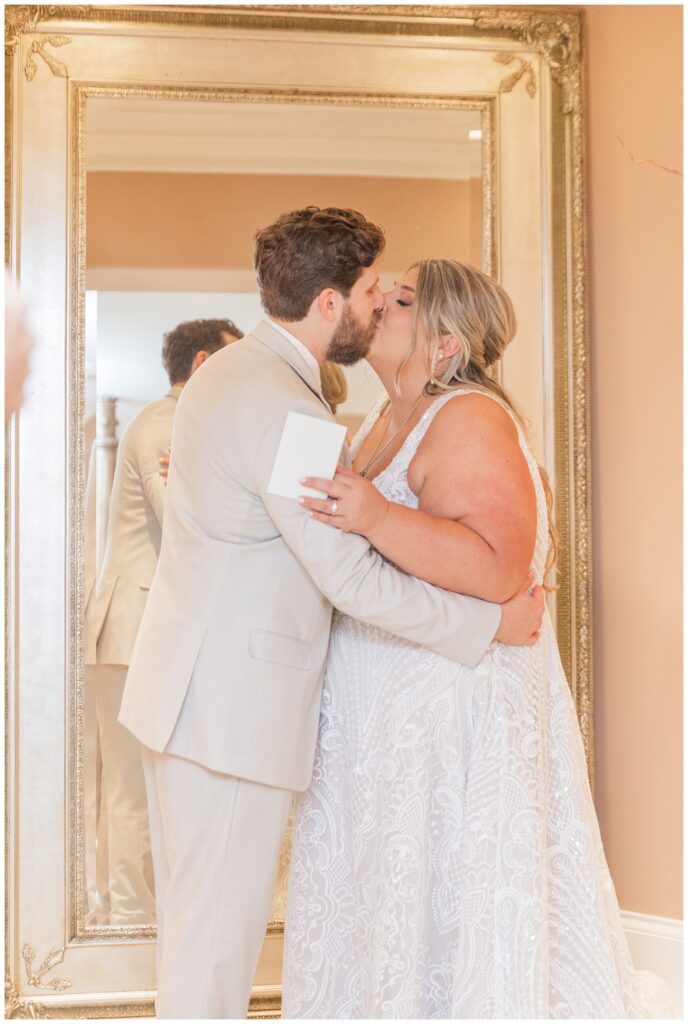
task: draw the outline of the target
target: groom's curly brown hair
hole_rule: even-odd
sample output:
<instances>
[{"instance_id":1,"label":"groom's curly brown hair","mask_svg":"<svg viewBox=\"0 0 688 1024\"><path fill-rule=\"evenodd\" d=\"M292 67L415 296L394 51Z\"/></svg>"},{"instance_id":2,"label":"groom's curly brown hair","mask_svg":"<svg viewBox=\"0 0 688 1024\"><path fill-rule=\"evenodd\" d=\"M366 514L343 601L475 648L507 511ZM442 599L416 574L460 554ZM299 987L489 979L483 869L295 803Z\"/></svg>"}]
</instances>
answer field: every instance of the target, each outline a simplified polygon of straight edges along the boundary
<instances>
[{"instance_id":1,"label":"groom's curly brown hair","mask_svg":"<svg viewBox=\"0 0 688 1024\"><path fill-rule=\"evenodd\" d=\"M289 322L299 321L305 318L313 301L322 290L331 287L347 298L363 269L369 267L382 253L385 242L383 230L370 222L359 212L350 209L309 207L284 213L270 226L258 231L255 237L255 265L263 306L268 315Z\"/></svg>"},{"instance_id":2,"label":"groom's curly brown hair","mask_svg":"<svg viewBox=\"0 0 688 1024\"><path fill-rule=\"evenodd\" d=\"M172 330L163 334L162 362L172 385L189 380L194 359L199 350L212 354L224 347L229 338L239 340L244 335L230 319L199 319L192 321L186 321L179 324Z\"/></svg>"}]
</instances>

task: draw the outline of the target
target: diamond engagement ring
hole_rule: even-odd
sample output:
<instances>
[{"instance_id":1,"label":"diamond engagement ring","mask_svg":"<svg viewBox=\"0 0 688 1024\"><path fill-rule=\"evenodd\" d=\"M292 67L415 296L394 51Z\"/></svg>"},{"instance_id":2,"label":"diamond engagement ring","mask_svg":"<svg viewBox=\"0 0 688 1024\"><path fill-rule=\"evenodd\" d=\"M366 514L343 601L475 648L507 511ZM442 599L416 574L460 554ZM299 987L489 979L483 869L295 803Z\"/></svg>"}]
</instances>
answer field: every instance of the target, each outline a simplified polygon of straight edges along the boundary
<instances>
[{"instance_id":1,"label":"diamond engagement ring","mask_svg":"<svg viewBox=\"0 0 688 1024\"><path fill-rule=\"evenodd\" d=\"M337 512L338 507L338 503L336 499L331 501L330 514L334 516Z\"/></svg>"}]
</instances>

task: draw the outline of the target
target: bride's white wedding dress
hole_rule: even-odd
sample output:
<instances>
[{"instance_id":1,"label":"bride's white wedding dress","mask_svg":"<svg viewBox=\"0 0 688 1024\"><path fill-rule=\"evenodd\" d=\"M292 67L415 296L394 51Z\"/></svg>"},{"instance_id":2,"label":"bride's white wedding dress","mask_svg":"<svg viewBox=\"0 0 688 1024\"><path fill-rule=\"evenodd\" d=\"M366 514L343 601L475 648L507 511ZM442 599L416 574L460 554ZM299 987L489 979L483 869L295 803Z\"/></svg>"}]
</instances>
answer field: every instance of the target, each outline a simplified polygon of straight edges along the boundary
<instances>
[{"instance_id":1,"label":"bride's white wedding dress","mask_svg":"<svg viewBox=\"0 0 688 1024\"><path fill-rule=\"evenodd\" d=\"M334 616L313 780L309 790L297 798L286 918L282 1015L288 1018L622 1018L650 1015L632 965L592 803L581 736L549 616L545 616L541 639L533 648L510 648L495 643L476 669L467 669L420 647L338 613ZM407 483L407 468L433 417L447 400L459 400L469 389L438 397L409 435L395 459L373 482L389 500L415 508L418 502ZM539 472L521 429L517 429L537 494L537 536L532 566L541 582L548 546L547 510ZM378 402L354 441L354 454L382 410Z\"/></svg>"}]
</instances>

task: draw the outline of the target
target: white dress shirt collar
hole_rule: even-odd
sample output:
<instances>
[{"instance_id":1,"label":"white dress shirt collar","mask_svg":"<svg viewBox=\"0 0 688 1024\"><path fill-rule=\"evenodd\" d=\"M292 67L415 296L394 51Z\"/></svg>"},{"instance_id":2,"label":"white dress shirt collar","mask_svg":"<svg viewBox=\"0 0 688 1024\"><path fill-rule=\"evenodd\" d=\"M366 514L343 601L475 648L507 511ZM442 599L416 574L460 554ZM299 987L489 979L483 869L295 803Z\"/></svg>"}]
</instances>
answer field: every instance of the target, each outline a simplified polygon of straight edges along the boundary
<instances>
[{"instance_id":1,"label":"white dress shirt collar","mask_svg":"<svg viewBox=\"0 0 688 1024\"><path fill-rule=\"evenodd\" d=\"M320 368L316 359L309 349L297 338L285 328L270 318L266 318L271 327L280 332L295 348L304 359L315 375L316 380L320 382Z\"/></svg>"}]
</instances>

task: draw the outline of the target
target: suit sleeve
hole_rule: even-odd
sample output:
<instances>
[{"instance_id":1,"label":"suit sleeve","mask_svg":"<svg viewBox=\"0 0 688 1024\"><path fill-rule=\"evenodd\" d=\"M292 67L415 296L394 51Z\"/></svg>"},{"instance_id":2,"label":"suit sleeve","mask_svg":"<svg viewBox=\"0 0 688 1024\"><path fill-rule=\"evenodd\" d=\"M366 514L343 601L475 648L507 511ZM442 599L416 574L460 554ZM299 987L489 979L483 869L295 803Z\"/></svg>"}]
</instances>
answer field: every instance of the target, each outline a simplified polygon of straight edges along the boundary
<instances>
[{"instance_id":1,"label":"suit sleeve","mask_svg":"<svg viewBox=\"0 0 688 1024\"><path fill-rule=\"evenodd\" d=\"M297 501L267 493L267 487L286 416L286 410L273 420L262 440L255 468L255 487L275 525L286 543L320 589L336 608L344 613L425 647L469 667L475 666L488 650L501 619L501 607L478 599L451 593L429 585L392 567L373 549L365 538L315 521ZM293 410L309 415L322 415L311 402L301 407L295 404ZM322 418L329 418L323 407Z\"/></svg>"},{"instance_id":2,"label":"suit sleeve","mask_svg":"<svg viewBox=\"0 0 688 1024\"><path fill-rule=\"evenodd\" d=\"M160 457L167 454L167 445L160 445L157 435L158 430L140 430L137 440L137 462L144 495L161 526L163 522L167 488L164 478L160 476Z\"/></svg>"}]
</instances>

